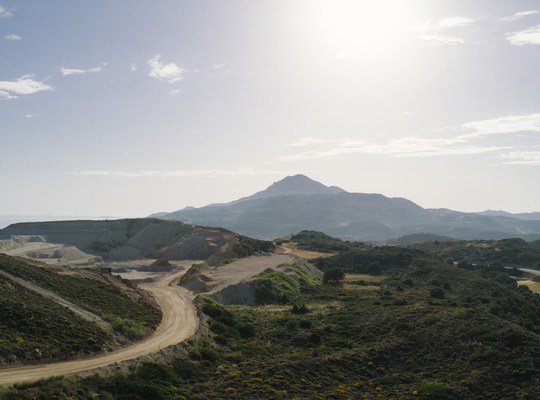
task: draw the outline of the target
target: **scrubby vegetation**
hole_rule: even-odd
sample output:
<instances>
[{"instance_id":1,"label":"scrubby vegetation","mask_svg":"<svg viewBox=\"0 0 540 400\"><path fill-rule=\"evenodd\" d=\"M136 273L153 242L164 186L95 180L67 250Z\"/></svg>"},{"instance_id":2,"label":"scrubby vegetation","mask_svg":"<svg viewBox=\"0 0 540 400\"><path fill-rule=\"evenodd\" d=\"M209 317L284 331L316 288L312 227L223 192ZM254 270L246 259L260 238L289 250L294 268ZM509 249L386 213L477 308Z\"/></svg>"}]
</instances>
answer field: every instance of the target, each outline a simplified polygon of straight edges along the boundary
<instances>
[{"instance_id":1,"label":"scrubby vegetation","mask_svg":"<svg viewBox=\"0 0 540 400\"><path fill-rule=\"evenodd\" d=\"M313 285L295 279L295 285L282 275L268 272L262 276L298 291L293 304L257 306L226 306L206 297L199 297L199 307L204 316L206 329L186 347L187 353L164 364L148 363L135 366L128 372L102 377L56 380L23 386L4 393L6 399L41 400L53 398L108 399L166 400L191 399L414 399L432 400L443 399L537 399L540 386L540 297L521 287L506 272L490 267L466 269L416 249L362 246L315 262L327 272L339 267L349 284Z\"/></svg>"},{"instance_id":2,"label":"scrubby vegetation","mask_svg":"<svg viewBox=\"0 0 540 400\"><path fill-rule=\"evenodd\" d=\"M348 250L353 247L361 246L362 244L355 242L349 242L329 236L321 232L313 231L302 231L297 234L290 237L290 240L298 244L298 248L305 250L325 252L339 252Z\"/></svg>"},{"instance_id":3,"label":"scrubby vegetation","mask_svg":"<svg viewBox=\"0 0 540 400\"><path fill-rule=\"evenodd\" d=\"M35 266L14 258L0 255L0 269L38 285L53 292L86 310L98 315L106 321L111 323L113 327L130 339L139 339L148 334L158 325L161 319L161 313L148 302L135 302L119 287L96 280L74 275L63 275L55 273L45 268Z\"/></svg>"},{"instance_id":4,"label":"scrubby vegetation","mask_svg":"<svg viewBox=\"0 0 540 400\"><path fill-rule=\"evenodd\" d=\"M452 262L470 264L496 266L533 268L540 269L540 248L538 245L539 241L529 243L521 239L504 239L502 240L448 241L432 241L419 243L409 246L412 248L418 249L436 256L448 262Z\"/></svg>"},{"instance_id":5,"label":"scrubby vegetation","mask_svg":"<svg viewBox=\"0 0 540 400\"><path fill-rule=\"evenodd\" d=\"M267 241L250 238L245 236L239 235L239 243L235 244L233 248L235 253L237 257L246 257L254 254L260 252L271 252L275 250L275 245L271 241Z\"/></svg>"},{"instance_id":6,"label":"scrubby vegetation","mask_svg":"<svg viewBox=\"0 0 540 400\"><path fill-rule=\"evenodd\" d=\"M82 319L64 307L33 292L0 275L0 365L20 361L34 361L69 358L78 355L89 354L101 350L107 340L107 334L95 325Z\"/></svg>"}]
</instances>

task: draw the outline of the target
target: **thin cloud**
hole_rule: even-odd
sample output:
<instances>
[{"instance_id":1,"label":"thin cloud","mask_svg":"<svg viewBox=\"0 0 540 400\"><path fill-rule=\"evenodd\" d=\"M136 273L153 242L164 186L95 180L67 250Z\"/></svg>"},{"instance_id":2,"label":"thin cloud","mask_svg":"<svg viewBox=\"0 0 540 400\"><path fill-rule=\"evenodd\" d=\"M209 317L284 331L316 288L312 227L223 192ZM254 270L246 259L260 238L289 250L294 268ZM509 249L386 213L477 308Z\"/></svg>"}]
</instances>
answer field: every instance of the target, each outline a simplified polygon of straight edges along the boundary
<instances>
[{"instance_id":1,"label":"thin cloud","mask_svg":"<svg viewBox=\"0 0 540 400\"><path fill-rule=\"evenodd\" d=\"M10 34L6 36L5 35L5 39L11 41L19 41L23 38L21 36L14 34Z\"/></svg>"},{"instance_id":2,"label":"thin cloud","mask_svg":"<svg viewBox=\"0 0 540 400\"><path fill-rule=\"evenodd\" d=\"M228 63L217 63L219 64L215 64L211 67L214 69L218 70L226 68L230 66L230 64Z\"/></svg>"},{"instance_id":3,"label":"thin cloud","mask_svg":"<svg viewBox=\"0 0 540 400\"><path fill-rule=\"evenodd\" d=\"M507 165L523 165L536 166L540 166L540 151L515 151L500 155L505 159L509 160L502 163L502 164Z\"/></svg>"},{"instance_id":4,"label":"thin cloud","mask_svg":"<svg viewBox=\"0 0 540 400\"><path fill-rule=\"evenodd\" d=\"M25 75L14 81L0 81L0 100L6 100L17 99L19 95L29 95L43 91L49 91L53 90L53 87L41 81L37 81L33 79L33 75Z\"/></svg>"},{"instance_id":5,"label":"thin cloud","mask_svg":"<svg viewBox=\"0 0 540 400\"><path fill-rule=\"evenodd\" d=\"M362 154L383 155L395 157L411 158L416 157L430 157L439 156L480 154L507 149L507 147L491 146L488 147L467 145L466 140L461 138L439 139L408 137L388 141L387 143L382 144L356 140L344 139L334 142L334 146L323 150L312 150L293 155L285 156L278 158L282 161L294 161L316 159L328 159L350 154Z\"/></svg>"},{"instance_id":6,"label":"thin cloud","mask_svg":"<svg viewBox=\"0 0 540 400\"><path fill-rule=\"evenodd\" d=\"M310 137L304 137L295 142L289 144L286 146L297 147L301 147L309 145L324 143L328 142L328 140L320 138Z\"/></svg>"},{"instance_id":7,"label":"thin cloud","mask_svg":"<svg viewBox=\"0 0 540 400\"><path fill-rule=\"evenodd\" d=\"M532 10L528 11L518 12L510 16L504 17L498 19L499 21L508 22L512 22L528 16L538 14L538 10Z\"/></svg>"},{"instance_id":8,"label":"thin cloud","mask_svg":"<svg viewBox=\"0 0 540 400\"><path fill-rule=\"evenodd\" d=\"M73 174L80 176L101 176L124 177L197 177L213 177L236 176L242 176L273 175L280 175L285 173L283 171L269 170L261 170L249 168L239 169L234 170L220 169L188 170L147 171L129 171L107 170L92 170L78 171Z\"/></svg>"},{"instance_id":9,"label":"thin cloud","mask_svg":"<svg viewBox=\"0 0 540 400\"><path fill-rule=\"evenodd\" d=\"M506 39L513 45L519 46L530 45L540 45L540 25L538 25L521 31L511 32L506 34Z\"/></svg>"},{"instance_id":10,"label":"thin cloud","mask_svg":"<svg viewBox=\"0 0 540 400\"><path fill-rule=\"evenodd\" d=\"M101 64L103 65L87 69L82 69L68 68L62 67L61 66L60 71L63 76L75 75L78 74L97 73L101 71L106 64Z\"/></svg>"},{"instance_id":11,"label":"thin cloud","mask_svg":"<svg viewBox=\"0 0 540 400\"><path fill-rule=\"evenodd\" d=\"M164 64L160 61L161 55L156 55L148 60L148 65L152 68L148 75L153 78L169 83L173 83L182 80L183 76L184 70L173 63Z\"/></svg>"},{"instance_id":12,"label":"thin cloud","mask_svg":"<svg viewBox=\"0 0 540 400\"><path fill-rule=\"evenodd\" d=\"M462 45L466 43L464 39L457 37L452 36L434 35L429 35L425 34L427 35L418 35L418 37L424 40L434 42L441 44L450 45Z\"/></svg>"},{"instance_id":13,"label":"thin cloud","mask_svg":"<svg viewBox=\"0 0 540 400\"><path fill-rule=\"evenodd\" d=\"M25 116L24 117L28 119L31 119L39 117L39 114L25 114Z\"/></svg>"},{"instance_id":14,"label":"thin cloud","mask_svg":"<svg viewBox=\"0 0 540 400\"><path fill-rule=\"evenodd\" d=\"M0 18L7 17L11 17L13 16L13 12L1 6L0 7Z\"/></svg>"},{"instance_id":15,"label":"thin cloud","mask_svg":"<svg viewBox=\"0 0 540 400\"><path fill-rule=\"evenodd\" d=\"M459 45L467 43L463 38L447 33L450 31L467 27L477 21L466 17L454 16L456 17L449 17L438 20L427 20L422 24L409 28L416 33L418 38L425 40L448 45Z\"/></svg>"},{"instance_id":16,"label":"thin cloud","mask_svg":"<svg viewBox=\"0 0 540 400\"><path fill-rule=\"evenodd\" d=\"M507 133L534 132L540 132L540 113L525 115L517 116L510 116L486 120L477 121L466 123L462 125L463 128L472 130L473 132L465 135L461 135L460 138L467 139L489 135Z\"/></svg>"}]
</instances>

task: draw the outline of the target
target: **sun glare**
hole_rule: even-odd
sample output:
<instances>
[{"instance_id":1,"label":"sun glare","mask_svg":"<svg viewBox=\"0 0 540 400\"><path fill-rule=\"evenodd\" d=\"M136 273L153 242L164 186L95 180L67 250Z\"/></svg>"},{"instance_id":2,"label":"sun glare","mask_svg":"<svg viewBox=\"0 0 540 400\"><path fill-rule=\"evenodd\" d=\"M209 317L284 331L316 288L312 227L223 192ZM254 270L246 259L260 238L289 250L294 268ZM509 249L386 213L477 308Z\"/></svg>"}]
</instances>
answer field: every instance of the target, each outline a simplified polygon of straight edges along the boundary
<instances>
[{"instance_id":1,"label":"sun glare","mask_svg":"<svg viewBox=\"0 0 540 400\"><path fill-rule=\"evenodd\" d=\"M402 1L383 1L373 2L349 1L312 1L303 4L301 28L313 41L319 51L328 52L338 58L344 58L355 55L375 55L399 50L407 27L408 16L411 14L410 3L406 4Z\"/></svg>"}]
</instances>

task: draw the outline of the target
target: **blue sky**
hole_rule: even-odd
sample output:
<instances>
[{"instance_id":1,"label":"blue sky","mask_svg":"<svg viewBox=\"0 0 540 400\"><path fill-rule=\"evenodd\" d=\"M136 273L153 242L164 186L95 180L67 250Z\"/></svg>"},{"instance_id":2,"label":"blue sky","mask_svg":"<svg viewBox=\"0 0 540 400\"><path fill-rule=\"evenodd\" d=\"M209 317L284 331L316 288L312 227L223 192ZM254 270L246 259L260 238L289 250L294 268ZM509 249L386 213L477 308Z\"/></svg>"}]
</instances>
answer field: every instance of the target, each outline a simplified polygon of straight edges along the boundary
<instances>
[{"instance_id":1,"label":"blue sky","mask_svg":"<svg viewBox=\"0 0 540 400\"><path fill-rule=\"evenodd\" d=\"M231 1L18 1L0 0L0 167L3 175L0 214L27 214L143 216L155 212L229 201L262 189L289 174L302 173L324 183L355 192L381 193L391 197L406 197L425 207L477 211L496 208L515 212L540 211L540 4L536 1L459 0L331 1L303 0Z\"/></svg>"}]
</instances>

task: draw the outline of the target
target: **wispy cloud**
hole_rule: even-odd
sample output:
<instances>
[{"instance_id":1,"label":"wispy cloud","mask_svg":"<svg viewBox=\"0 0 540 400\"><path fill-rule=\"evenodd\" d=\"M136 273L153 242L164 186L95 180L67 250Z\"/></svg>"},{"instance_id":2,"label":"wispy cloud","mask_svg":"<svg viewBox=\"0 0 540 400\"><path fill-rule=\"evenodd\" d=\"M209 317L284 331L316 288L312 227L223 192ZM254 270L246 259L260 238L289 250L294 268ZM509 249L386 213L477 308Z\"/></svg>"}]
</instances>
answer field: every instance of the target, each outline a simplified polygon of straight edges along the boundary
<instances>
[{"instance_id":1,"label":"wispy cloud","mask_svg":"<svg viewBox=\"0 0 540 400\"><path fill-rule=\"evenodd\" d=\"M540 113L516 116L508 116L499 118L470 122L466 123L462 125L463 128L472 130L473 132L464 135L460 135L460 138L465 139L478 137L488 135L507 133L534 132L540 132Z\"/></svg>"},{"instance_id":2,"label":"wispy cloud","mask_svg":"<svg viewBox=\"0 0 540 400\"><path fill-rule=\"evenodd\" d=\"M309 145L324 143L328 142L328 140L326 139L311 137L304 137L295 142L288 144L288 146L295 147L301 147Z\"/></svg>"},{"instance_id":3,"label":"wispy cloud","mask_svg":"<svg viewBox=\"0 0 540 400\"><path fill-rule=\"evenodd\" d=\"M327 159L349 154L362 154L383 155L395 157L405 157L409 158L418 157L429 157L451 155L461 155L480 154L507 149L506 147L494 146L475 146L466 144L466 140L459 138L441 139L443 138L428 138L406 137L407 138L394 139L382 144L360 140L342 139L334 141L333 145L321 150L313 150L307 151L297 154L280 157L281 161L293 161L315 159Z\"/></svg>"},{"instance_id":4,"label":"wispy cloud","mask_svg":"<svg viewBox=\"0 0 540 400\"><path fill-rule=\"evenodd\" d=\"M90 170L78 171L73 174L83 176L101 176L124 177L207 177L243 176L272 175L281 175L285 173L284 171L270 170L261 170L250 168L232 170L224 169L212 169L190 170L176 170L158 171L154 170L144 171L130 171L108 170Z\"/></svg>"},{"instance_id":5,"label":"wispy cloud","mask_svg":"<svg viewBox=\"0 0 540 400\"><path fill-rule=\"evenodd\" d=\"M499 21L508 22L512 22L528 16L534 15L540 13L536 10L529 10L531 11L526 11L518 12L510 16L504 17L498 19Z\"/></svg>"},{"instance_id":6,"label":"wispy cloud","mask_svg":"<svg viewBox=\"0 0 540 400\"><path fill-rule=\"evenodd\" d=\"M508 145L508 139L501 145L494 143L491 138L488 144L484 136L497 135L513 135L517 137L540 133L540 113L525 115L509 116L465 123L461 125L440 129L439 132L447 132L445 137L408 137L389 140L383 143L364 140L355 140L348 138L335 139L331 140L307 137L286 145L290 147L308 147L309 150L283 156L278 159L284 161L295 161L321 159L330 159L352 154L367 154L406 158L413 158L443 156L474 155L504 151L508 151L506 158L511 160L503 164L523 164L536 165L536 151L516 151L524 145Z\"/></svg>"},{"instance_id":7,"label":"wispy cloud","mask_svg":"<svg viewBox=\"0 0 540 400\"><path fill-rule=\"evenodd\" d=\"M174 83L183 79L184 70L173 63L164 64L160 61L161 55L156 55L148 60L148 63L151 68L151 70L148 75L153 78L170 83Z\"/></svg>"},{"instance_id":8,"label":"wispy cloud","mask_svg":"<svg viewBox=\"0 0 540 400\"><path fill-rule=\"evenodd\" d=\"M13 12L7 9L2 6L0 6L0 18L5 17L9 17L13 16Z\"/></svg>"},{"instance_id":9,"label":"wispy cloud","mask_svg":"<svg viewBox=\"0 0 540 400\"><path fill-rule=\"evenodd\" d=\"M14 34L10 34L6 36L5 35L5 39L11 41L19 41L23 38L21 36Z\"/></svg>"},{"instance_id":10,"label":"wispy cloud","mask_svg":"<svg viewBox=\"0 0 540 400\"><path fill-rule=\"evenodd\" d=\"M540 45L540 25L536 25L538 26L531 27L527 29L520 31L511 32L506 34L506 39L513 45L519 46L530 45Z\"/></svg>"},{"instance_id":11,"label":"wispy cloud","mask_svg":"<svg viewBox=\"0 0 540 400\"><path fill-rule=\"evenodd\" d=\"M39 114L25 114L25 116L24 117L28 119L31 119L39 117Z\"/></svg>"},{"instance_id":12,"label":"wispy cloud","mask_svg":"<svg viewBox=\"0 0 540 400\"><path fill-rule=\"evenodd\" d=\"M429 20L419 25L411 27L411 30L416 33L418 37L424 40L430 41L442 44L453 45L458 45L466 43L464 39L451 33L459 29L465 28L473 24L476 20L470 18L458 16L449 17L438 20Z\"/></svg>"},{"instance_id":13,"label":"wispy cloud","mask_svg":"<svg viewBox=\"0 0 540 400\"><path fill-rule=\"evenodd\" d=\"M501 163L507 165L521 165L540 166L540 151L514 151L506 154L502 154L502 158L509 160Z\"/></svg>"},{"instance_id":14,"label":"wispy cloud","mask_svg":"<svg viewBox=\"0 0 540 400\"><path fill-rule=\"evenodd\" d=\"M53 90L53 87L41 81L37 81L33 79L34 75L25 75L14 81L0 81L0 100L6 100L17 99L19 95L28 95L36 93L43 91L48 91Z\"/></svg>"},{"instance_id":15,"label":"wispy cloud","mask_svg":"<svg viewBox=\"0 0 540 400\"><path fill-rule=\"evenodd\" d=\"M101 71L105 65L106 67L106 63L101 64L103 65L87 69L69 68L62 67L61 66L60 71L63 76L75 75L78 74L97 73Z\"/></svg>"}]
</instances>

